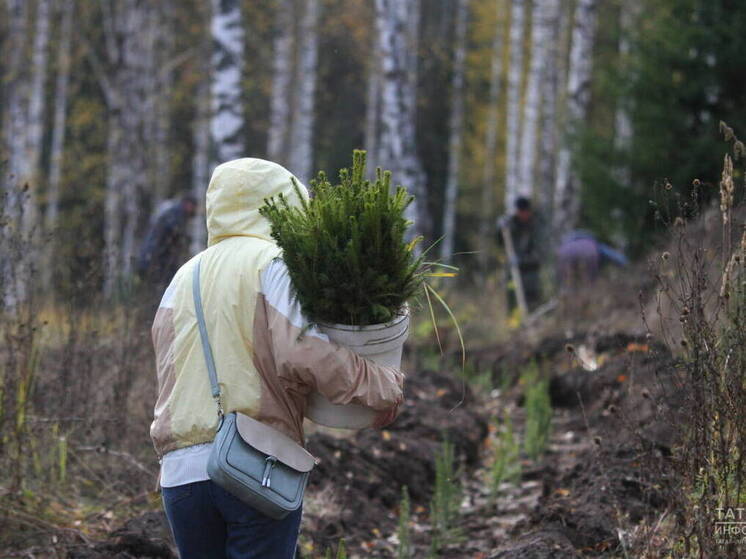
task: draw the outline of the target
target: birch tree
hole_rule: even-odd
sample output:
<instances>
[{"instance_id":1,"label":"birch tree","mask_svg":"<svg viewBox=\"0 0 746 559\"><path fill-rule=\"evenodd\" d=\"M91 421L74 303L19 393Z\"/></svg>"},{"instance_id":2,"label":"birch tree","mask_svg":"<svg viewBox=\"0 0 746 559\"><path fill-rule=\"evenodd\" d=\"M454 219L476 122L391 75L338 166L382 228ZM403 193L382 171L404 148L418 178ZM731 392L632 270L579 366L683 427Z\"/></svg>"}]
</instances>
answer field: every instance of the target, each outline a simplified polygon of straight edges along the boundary
<instances>
[{"instance_id":1,"label":"birch tree","mask_svg":"<svg viewBox=\"0 0 746 559\"><path fill-rule=\"evenodd\" d=\"M447 261L452 259L456 225L457 203L460 174L460 161L462 146L464 111L464 75L466 52L466 35L468 15L468 0L459 0L456 7L456 27L451 88L451 103L449 123L449 150L443 222L443 238L441 246L441 259Z\"/></svg>"},{"instance_id":2,"label":"birch tree","mask_svg":"<svg viewBox=\"0 0 746 559\"><path fill-rule=\"evenodd\" d=\"M639 6L637 0L631 0L620 4L619 38L618 51L620 69L624 70L629 66L630 46L630 34L634 27L634 23L638 16ZM630 146L633 135L633 130L628 99L620 96L617 100L617 106L615 112L614 147L620 153L625 155ZM622 186L630 186L630 173L627 165L623 162L615 171L616 178Z\"/></svg>"},{"instance_id":3,"label":"birch tree","mask_svg":"<svg viewBox=\"0 0 746 559\"><path fill-rule=\"evenodd\" d=\"M563 17L563 13L560 3L553 0L554 5L552 10L548 10L547 17L546 57L547 61L540 89L540 93L542 109L541 122L541 133L539 149L538 189L541 209L545 219L550 220L552 211L552 202L555 178L557 140L558 118L557 110L559 89L559 82L562 66L562 58L561 40L564 32L563 27L567 22L567 18Z\"/></svg>"},{"instance_id":4,"label":"birch tree","mask_svg":"<svg viewBox=\"0 0 746 559\"><path fill-rule=\"evenodd\" d=\"M2 125L4 147L8 157L7 174L1 178L5 197L5 219L14 219L19 202L13 191L20 173L20 166L23 159L25 144L26 100L28 96L28 81L23 63L29 35L28 4L25 0L9 0L5 3L7 23L7 34L5 45L8 56L3 65L4 74L2 83L3 89Z\"/></svg>"},{"instance_id":5,"label":"birch tree","mask_svg":"<svg viewBox=\"0 0 746 559\"><path fill-rule=\"evenodd\" d=\"M298 97L293 106L292 128L290 138L290 153L288 162L290 170L305 183L311 178L313 159L313 153L312 149L316 82L317 77L318 25L319 0L307 0L303 3L305 9L301 21L298 45L296 75L296 88Z\"/></svg>"},{"instance_id":6,"label":"birch tree","mask_svg":"<svg viewBox=\"0 0 746 559\"><path fill-rule=\"evenodd\" d=\"M54 112L53 116L49 174L47 188L47 204L44 219L44 228L47 234L45 264L42 271L44 288L49 288L51 283L53 264L53 256L56 246L56 237L52 234L58 226L59 207L68 103L68 88L70 76L72 27L75 5L74 0L64 0L61 7L62 11L59 45L57 53L57 72L54 91Z\"/></svg>"},{"instance_id":7,"label":"birch tree","mask_svg":"<svg viewBox=\"0 0 746 559\"><path fill-rule=\"evenodd\" d=\"M510 36L510 66L508 70L507 98L506 151L505 202L505 211L510 211L513 207L515 199L519 196L520 181L519 168L519 163L521 143L521 86L523 71L523 34L525 11L525 0L511 0Z\"/></svg>"},{"instance_id":8,"label":"birch tree","mask_svg":"<svg viewBox=\"0 0 746 559\"><path fill-rule=\"evenodd\" d=\"M207 238L205 211L206 192L209 180L210 166L209 156L210 138L210 106L209 83L204 79L198 87L197 98L197 113L193 127L194 149L192 161L192 193L197 201L197 211L195 217L191 222L191 245L190 250L193 255L206 248Z\"/></svg>"},{"instance_id":9,"label":"birch tree","mask_svg":"<svg viewBox=\"0 0 746 559\"><path fill-rule=\"evenodd\" d=\"M380 108L377 127L378 137L375 141L376 151L371 157L373 166L377 165L391 170L395 183L405 185L416 200L407 208L407 218L415 222L413 228L416 234L429 230L429 217L427 210L425 175L417 152L415 128L416 116L415 98L417 81L416 68L416 50L419 19L419 2L415 0L376 0L375 6L376 34L378 42L376 50L380 58Z\"/></svg>"},{"instance_id":10,"label":"birch tree","mask_svg":"<svg viewBox=\"0 0 746 559\"><path fill-rule=\"evenodd\" d=\"M542 105L541 87L545 80L550 60L550 39L552 32L552 26L556 24L556 15L559 9L559 0L534 0L533 9L530 40L531 46L531 57L527 80L519 162L517 194L528 198L532 196L534 190L536 178L535 169L538 141L539 123Z\"/></svg>"},{"instance_id":11,"label":"birch tree","mask_svg":"<svg viewBox=\"0 0 746 559\"><path fill-rule=\"evenodd\" d=\"M10 0L6 4L7 10L8 32L7 43L10 54L8 58L4 82L5 88L4 141L8 159L7 174L3 181L5 198L3 212L11 230L27 239L33 238L38 222L38 204L37 195L41 174L41 158L44 132L45 87L48 70L48 49L50 30L50 0L38 0L34 16L33 34L29 34L29 2ZM28 281L32 274L31 263L36 259L30 258L6 258L2 265L3 303L8 306L12 306L25 299L28 292ZM29 68L24 67L23 58L28 52L28 38L33 38L30 47L31 63ZM10 242L9 237L2 240Z\"/></svg>"},{"instance_id":12,"label":"birch tree","mask_svg":"<svg viewBox=\"0 0 746 559\"><path fill-rule=\"evenodd\" d=\"M100 60L95 49L89 46L88 55L102 89L107 107L107 155L108 159L104 211L105 264L104 291L106 295L112 295L120 279L131 277L138 231L146 221L142 208L148 173L148 148L142 140L147 137L147 127L149 79L154 70L152 46L152 34L157 32L158 24L153 4L136 0L123 0L119 2L101 2L106 61Z\"/></svg>"},{"instance_id":13,"label":"birch tree","mask_svg":"<svg viewBox=\"0 0 746 559\"><path fill-rule=\"evenodd\" d=\"M286 162L288 158L289 135L291 114L291 99L293 72L293 66L294 4L293 0L281 0L276 18L276 34L274 39L272 95L270 105L270 121L267 152L270 160L280 163Z\"/></svg>"},{"instance_id":14,"label":"birch tree","mask_svg":"<svg viewBox=\"0 0 746 559\"><path fill-rule=\"evenodd\" d=\"M579 219L581 193L579 177L573 166L570 140L574 137L578 124L585 117L590 99L590 88L593 48L595 37L597 0L578 0L575 10L572 32L572 40L568 70L566 98L566 116L565 131L559 151L555 185L553 219L555 238L573 228Z\"/></svg>"},{"instance_id":15,"label":"birch tree","mask_svg":"<svg viewBox=\"0 0 746 559\"><path fill-rule=\"evenodd\" d=\"M244 126L244 112L241 80L244 57L244 37L239 0L212 0L211 33L213 44L211 67L211 101L212 113L210 129L215 159L214 164L220 163L245 156L245 143L242 135Z\"/></svg>"},{"instance_id":16,"label":"birch tree","mask_svg":"<svg viewBox=\"0 0 746 559\"><path fill-rule=\"evenodd\" d=\"M27 130L25 155L20 177L22 183L29 186L28 195L24 197L23 222L23 229L28 232L36 227L38 220L38 189L41 178L41 163L42 147L44 135L45 89L48 72L48 49L50 30L50 0L38 0L36 18L32 56L32 73L26 130Z\"/></svg>"},{"instance_id":17,"label":"birch tree","mask_svg":"<svg viewBox=\"0 0 746 559\"><path fill-rule=\"evenodd\" d=\"M489 258L489 248L493 242L496 165L496 158L499 100L502 71L503 49L502 23L498 20L492 45L489 94L488 99L488 110L485 134L485 155L482 173L483 181L482 198L482 218L480 228L480 257L482 268L486 271ZM496 8L498 15L505 9L505 0L496 0Z\"/></svg>"},{"instance_id":18,"label":"birch tree","mask_svg":"<svg viewBox=\"0 0 746 559\"><path fill-rule=\"evenodd\" d=\"M10 54L5 79L5 92L4 137L8 160L8 175L4 181L8 197L6 210L8 218L22 227L24 231L29 231L36 223L36 193L39 179L44 128L45 87L48 70L47 64L50 27L50 0L39 0L36 6L33 33L29 33L29 3L21 0L9 0L7 4L9 28L8 45ZM23 63L30 37L32 37L30 68L25 68Z\"/></svg>"},{"instance_id":19,"label":"birch tree","mask_svg":"<svg viewBox=\"0 0 746 559\"><path fill-rule=\"evenodd\" d=\"M176 6L172 0L160 0L155 8L159 22L159 33L150 33L148 39L154 43L146 47L148 51L153 52L153 71L149 72L149 83L147 95L149 115L146 120L148 128L146 142L151 145L149 165L150 173L149 178L151 186L151 208L157 208L167 196L171 180L169 129L170 125L169 118L170 98L174 85L174 69L184 59L174 54L174 13Z\"/></svg>"},{"instance_id":20,"label":"birch tree","mask_svg":"<svg viewBox=\"0 0 746 559\"><path fill-rule=\"evenodd\" d=\"M365 147L370 163L378 154L378 142L380 134L379 129L381 106L381 79L380 56L378 49L379 42L377 33L374 33L371 49L371 53L368 59L368 77L366 99L365 143ZM369 164L367 168L368 177L372 179L375 173L374 165Z\"/></svg>"},{"instance_id":21,"label":"birch tree","mask_svg":"<svg viewBox=\"0 0 746 559\"><path fill-rule=\"evenodd\" d=\"M318 50L318 34L319 0L307 0L299 4L290 0L282 0L277 15L277 29L274 42L273 81L270 121L270 129L268 135L268 154L271 159L286 166L305 183L311 178L313 161L313 136Z\"/></svg>"},{"instance_id":22,"label":"birch tree","mask_svg":"<svg viewBox=\"0 0 746 559\"><path fill-rule=\"evenodd\" d=\"M22 61L27 48L29 22L28 5L24 0L8 0L6 5L8 26L5 45L9 54L3 69L4 102L3 111L3 141L8 160L6 174L2 178L3 193L1 216L8 224L4 227L0 227L0 239L3 251L7 254L12 254L12 232L18 229L23 205L22 199L23 195L20 180L25 148L26 100L28 96L28 76ZM3 305L7 308L13 307L17 301L19 269L14 258L3 258L0 264L0 285Z\"/></svg>"}]
</instances>

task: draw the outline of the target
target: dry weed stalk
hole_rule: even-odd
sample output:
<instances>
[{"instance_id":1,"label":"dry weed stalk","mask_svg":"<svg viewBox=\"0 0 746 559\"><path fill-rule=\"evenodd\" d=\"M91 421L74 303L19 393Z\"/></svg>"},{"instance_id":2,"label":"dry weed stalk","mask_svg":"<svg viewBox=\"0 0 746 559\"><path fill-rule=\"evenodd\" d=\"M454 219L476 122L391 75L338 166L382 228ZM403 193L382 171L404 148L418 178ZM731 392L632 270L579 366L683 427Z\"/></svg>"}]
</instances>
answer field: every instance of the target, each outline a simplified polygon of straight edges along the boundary
<instances>
[{"instance_id":1,"label":"dry weed stalk","mask_svg":"<svg viewBox=\"0 0 746 559\"><path fill-rule=\"evenodd\" d=\"M677 378L683 399L683 408L678 411L685 420L674 424L681 442L673 457L679 480L671 495L676 513L678 540L673 552L682 552L688 557L738 557L739 538L722 533L718 523L722 511L746 506L746 472L744 466L746 437L746 337L746 228L735 248L732 241L742 210L736 202L737 185L733 159L726 154L720 184L719 208L722 225L722 251L719 259L713 258L714 247L707 246L703 235L691 235L685 226L675 227L677 252L673 267L658 274L659 295L676 312L681 331L680 339L668 337L667 342L682 355ZM736 160L742 155L743 147L731 129L724 126L724 135L733 143Z\"/></svg>"}]
</instances>

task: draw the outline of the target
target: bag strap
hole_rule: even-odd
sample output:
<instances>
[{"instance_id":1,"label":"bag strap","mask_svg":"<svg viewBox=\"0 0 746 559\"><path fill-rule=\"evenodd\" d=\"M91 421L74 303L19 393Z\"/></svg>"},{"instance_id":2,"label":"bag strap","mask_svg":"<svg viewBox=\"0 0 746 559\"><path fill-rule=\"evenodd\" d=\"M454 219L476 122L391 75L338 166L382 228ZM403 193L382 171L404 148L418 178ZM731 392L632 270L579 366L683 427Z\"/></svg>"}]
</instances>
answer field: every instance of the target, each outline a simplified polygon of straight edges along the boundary
<instances>
[{"instance_id":1,"label":"bag strap","mask_svg":"<svg viewBox=\"0 0 746 559\"><path fill-rule=\"evenodd\" d=\"M193 285L192 287L195 310L204 356L211 385L212 395L218 407L218 417L221 421L224 414L222 404L220 388L218 382L218 378L212 351L209 341L203 310L201 295L200 280L200 268L201 260L197 260L193 273Z\"/></svg>"}]
</instances>

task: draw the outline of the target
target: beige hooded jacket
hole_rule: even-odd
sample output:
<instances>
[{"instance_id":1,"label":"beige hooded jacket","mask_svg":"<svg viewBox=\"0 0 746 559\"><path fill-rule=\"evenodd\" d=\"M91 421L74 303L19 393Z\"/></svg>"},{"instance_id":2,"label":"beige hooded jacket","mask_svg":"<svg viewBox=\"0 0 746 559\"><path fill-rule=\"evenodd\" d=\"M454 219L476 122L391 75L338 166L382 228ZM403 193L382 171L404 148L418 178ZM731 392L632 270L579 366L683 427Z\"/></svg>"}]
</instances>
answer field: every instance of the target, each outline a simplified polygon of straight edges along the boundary
<instances>
[{"instance_id":1,"label":"beige hooded jacket","mask_svg":"<svg viewBox=\"0 0 746 559\"><path fill-rule=\"evenodd\" d=\"M270 225L258 212L265 199L282 194L292 202L300 203L291 183L292 175L280 165L259 159L244 158L219 165L213 173L206 197L208 248L179 268L163 297L152 328L158 376L158 395L150 434L158 454L212 441L217 423L217 410L211 394L192 298L192 271L197 259L201 259L201 287L205 318L214 356L226 414L236 410L275 428L303 444L303 420L307 394L315 389L335 404L358 403L383 412L401 401L403 375L394 369L378 366L331 342L315 328L309 328L292 291L279 248L270 237Z\"/></svg>"}]
</instances>

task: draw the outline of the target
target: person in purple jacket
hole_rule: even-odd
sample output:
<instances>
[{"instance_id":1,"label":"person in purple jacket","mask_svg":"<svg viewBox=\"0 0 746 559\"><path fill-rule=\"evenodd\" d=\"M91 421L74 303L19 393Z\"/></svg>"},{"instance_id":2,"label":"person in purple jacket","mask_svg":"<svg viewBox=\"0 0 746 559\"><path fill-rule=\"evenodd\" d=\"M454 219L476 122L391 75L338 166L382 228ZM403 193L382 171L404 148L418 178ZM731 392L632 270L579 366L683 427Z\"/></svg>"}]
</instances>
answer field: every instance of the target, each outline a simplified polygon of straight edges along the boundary
<instances>
[{"instance_id":1,"label":"person in purple jacket","mask_svg":"<svg viewBox=\"0 0 746 559\"><path fill-rule=\"evenodd\" d=\"M608 263L623 267L627 266L628 261L624 254L597 240L593 234L587 231L576 230L568 233L564 236L556 252L556 258L558 278L563 291L575 291L579 288L586 287L595 281L602 265Z\"/></svg>"}]
</instances>

